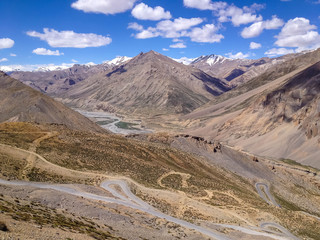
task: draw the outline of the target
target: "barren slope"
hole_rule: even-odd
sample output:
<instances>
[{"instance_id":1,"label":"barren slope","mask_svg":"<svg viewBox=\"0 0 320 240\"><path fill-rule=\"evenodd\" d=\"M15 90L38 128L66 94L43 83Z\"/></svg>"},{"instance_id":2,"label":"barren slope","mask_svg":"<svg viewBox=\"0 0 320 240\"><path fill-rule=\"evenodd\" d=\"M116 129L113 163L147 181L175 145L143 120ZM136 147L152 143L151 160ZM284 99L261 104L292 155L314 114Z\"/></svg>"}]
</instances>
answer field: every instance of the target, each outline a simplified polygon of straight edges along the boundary
<instances>
[{"instance_id":1,"label":"barren slope","mask_svg":"<svg viewBox=\"0 0 320 240\"><path fill-rule=\"evenodd\" d=\"M103 131L100 127L80 114L70 109L39 92L10 77L4 73L0 71L0 122L8 121L13 122L22 121L27 122L48 123L63 124L72 129L84 130Z\"/></svg>"},{"instance_id":2,"label":"barren slope","mask_svg":"<svg viewBox=\"0 0 320 240\"><path fill-rule=\"evenodd\" d=\"M173 60L158 53L151 51L145 54L141 53L126 64L119 67L113 71L107 74L103 73L93 76L74 87L61 96L62 100L70 105L84 108L93 109L114 110L120 112L142 113L146 115L151 115L165 113L187 113L197 108L216 96L230 89L225 83L208 75L201 71L185 65L178 63Z\"/></svg>"},{"instance_id":3,"label":"barren slope","mask_svg":"<svg viewBox=\"0 0 320 240\"><path fill-rule=\"evenodd\" d=\"M270 156L288 158L301 161L316 167L320 168L320 139L319 135L320 131L319 125L320 121L320 61L311 67L301 72L284 85L260 97L256 102L252 104L238 116L230 121L220 128L220 132L229 132L238 144L254 152Z\"/></svg>"}]
</instances>

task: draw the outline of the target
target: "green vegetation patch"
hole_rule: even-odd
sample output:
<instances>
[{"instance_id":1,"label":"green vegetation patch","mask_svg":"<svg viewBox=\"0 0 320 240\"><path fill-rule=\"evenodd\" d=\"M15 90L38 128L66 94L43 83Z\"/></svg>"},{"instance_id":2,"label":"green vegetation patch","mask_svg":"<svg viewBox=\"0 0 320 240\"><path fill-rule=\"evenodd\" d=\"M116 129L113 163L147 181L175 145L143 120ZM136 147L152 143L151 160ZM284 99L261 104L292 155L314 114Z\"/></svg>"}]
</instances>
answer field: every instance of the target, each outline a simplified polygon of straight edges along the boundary
<instances>
[{"instance_id":1,"label":"green vegetation patch","mask_svg":"<svg viewBox=\"0 0 320 240\"><path fill-rule=\"evenodd\" d=\"M120 121L121 122L119 122L115 124L118 128L132 130L138 130L140 129L133 127L139 125L135 123L132 123Z\"/></svg>"}]
</instances>

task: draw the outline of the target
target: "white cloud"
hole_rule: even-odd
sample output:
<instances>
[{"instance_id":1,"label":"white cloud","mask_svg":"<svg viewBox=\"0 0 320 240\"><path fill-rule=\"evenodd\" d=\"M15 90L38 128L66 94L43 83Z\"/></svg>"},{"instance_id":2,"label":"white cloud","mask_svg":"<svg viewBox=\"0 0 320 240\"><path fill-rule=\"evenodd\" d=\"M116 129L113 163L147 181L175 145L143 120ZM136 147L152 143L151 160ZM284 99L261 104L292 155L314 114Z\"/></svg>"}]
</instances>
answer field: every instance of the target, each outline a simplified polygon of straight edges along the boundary
<instances>
[{"instance_id":1,"label":"white cloud","mask_svg":"<svg viewBox=\"0 0 320 240\"><path fill-rule=\"evenodd\" d=\"M0 38L0 49L8 48L12 48L15 42L13 42L15 41L9 38Z\"/></svg>"},{"instance_id":2,"label":"white cloud","mask_svg":"<svg viewBox=\"0 0 320 240\"><path fill-rule=\"evenodd\" d=\"M283 26L284 25L284 21L281 19L280 19L275 15L273 15L271 20L267 20L264 22L265 28L266 29L268 30L273 29L277 29Z\"/></svg>"},{"instance_id":3,"label":"white cloud","mask_svg":"<svg viewBox=\"0 0 320 240\"><path fill-rule=\"evenodd\" d=\"M143 31L143 26L135 22L131 22L133 23L129 23L128 28L128 29L132 29L138 31Z\"/></svg>"},{"instance_id":4,"label":"white cloud","mask_svg":"<svg viewBox=\"0 0 320 240\"><path fill-rule=\"evenodd\" d=\"M248 27L244 28L242 32L241 31L241 36L244 38L252 38L260 35L264 29L264 25L262 21L260 21L255 23L254 23Z\"/></svg>"},{"instance_id":5,"label":"white cloud","mask_svg":"<svg viewBox=\"0 0 320 240\"><path fill-rule=\"evenodd\" d=\"M137 0L78 0L70 5L77 10L81 10L85 12L102 13L108 15L108 14L112 14L121 13L126 11L132 9L132 8L134 4Z\"/></svg>"},{"instance_id":6,"label":"white cloud","mask_svg":"<svg viewBox=\"0 0 320 240\"><path fill-rule=\"evenodd\" d=\"M196 59L197 58L193 58L181 57L180 59L170 58L172 59L176 61L177 62L185 64L183 65L188 65Z\"/></svg>"},{"instance_id":7,"label":"white cloud","mask_svg":"<svg viewBox=\"0 0 320 240\"><path fill-rule=\"evenodd\" d=\"M168 51L170 50L166 48L162 48L162 51Z\"/></svg>"},{"instance_id":8,"label":"white cloud","mask_svg":"<svg viewBox=\"0 0 320 240\"><path fill-rule=\"evenodd\" d=\"M232 59L242 59L247 58L251 55L249 53L245 54L241 53L243 52L239 52L235 54L230 53L224 54L227 56Z\"/></svg>"},{"instance_id":9,"label":"white cloud","mask_svg":"<svg viewBox=\"0 0 320 240\"><path fill-rule=\"evenodd\" d=\"M53 51L48 49L42 48L39 48L35 49L31 52L38 55L46 55L57 56L64 55L64 53L60 53L59 50Z\"/></svg>"},{"instance_id":10,"label":"white cloud","mask_svg":"<svg viewBox=\"0 0 320 240\"><path fill-rule=\"evenodd\" d=\"M262 45L260 43L252 42L250 44L250 49L258 49L262 47Z\"/></svg>"},{"instance_id":11,"label":"white cloud","mask_svg":"<svg viewBox=\"0 0 320 240\"><path fill-rule=\"evenodd\" d=\"M148 29L144 30L143 30L135 35L136 38L139 39L143 39L152 38L160 36L160 34L161 33L157 32L157 29L149 27Z\"/></svg>"},{"instance_id":12,"label":"white cloud","mask_svg":"<svg viewBox=\"0 0 320 240\"><path fill-rule=\"evenodd\" d=\"M258 4L254 4L249 7L246 6L242 8L240 8L234 5L226 5L228 6L217 11L215 11L215 13L219 18L218 20L221 22L231 22L235 26L239 26L243 24L247 24L253 22L262 21L262 17L260 14L259 16L254 13L264 7L264 5Z\"/></svg>"},{"instance_id":13,"label":"white cloud","mask_svg":"<svg viewBox=\"0 0 320 240\"><path fill-rule=\"evenodd\" d=\"M165 20L160 22L154 27L149 27L145 29L137 23L130 23L128 28L133 29L140 32L134 35L136 39L143 39L156 37L160 36L166 38L173 38L173 42L183 42L178 37L190 37L191 41L195 42L212 43L216 42L220 42L224 37L224 36L216 32L220 29L213 24L207 24L201 27L195 27L203 22L203 19L199 18L193 18L187 19L182 17L172 20Z\"/></svg>"},{"instance_id":14,"label":"white cloud","mask_svg":"<svg viewBox=\"0 0 320 240\"><path fill-rule=\"evenodd\" d=\"M184 43L180 42L175 44L170 45L170 48L186 48L187 47Z\"/></svg>"},{"instance_id":15,"label":"white cloud","mask_svg":"<svg viewBox=\"0 0 320 240\"><path fill-rule=\"evenodd\" d=\"M203 22L204 21L200 18L192 18L188 19L179 17L181 18L174 19L173 21L169 20L165 20L158 23L156 27L157 30L161 32L161 35L167 38L177 38L183 35L182 31L187 30Z\"/></svg>"},{"instance_id":16,"label":"white cloud","mask_svg":"<svg viewBox=\"0 0 320 240\"><path fill-rule=\"evenodd\" d=\"M202 10L218 10L226 7L228 3L220 1L218 2L213 2L210 0L184 0L184 6L191 8L194 8Z\"/></svg>"},{"instance_id":17,"label":"white cloud","mask_svg":"<svg viewBox=\"0 0 320 240\"><path fill-rule=\"evenodd\" d=\"M283 20L278 18L277 16L273 16L271 20L261 21L254 23L248 27L244 28L242 32L241 31L241 36L244 38L251 38L259 36L263 31L265 29L269 30L272 29L277 29L284 25L284 24Z\"/></svg>"},{"instance_id":18,"label":"white cloud","mask_svg":"<svg viewBox=\"0 0 320 240\"><path fill-rule=\"evenodd\" d=\"M295 52L293 49L279 48L273 48L271 49L266 52L265 51L265 55L268 55L269 57L273 57L275 56L288 54L292 53L296 53Z\"/></svg>"},{"instance_id":19,"label":"white cloud","mask_svg":"<svg viewBox=\"0 0 320 240\"><path fill-rule=\"evenodd\" d=\"M10 53L11 58L12 57L16 57L17 55L13 53Z\"/></svg>"},{"instance_id":20,"label":"white cloud","mask_svg":"<svg viewBox=\"0 0 320 240\"><path fill-rule=\"evenodd\" d=\"M295 18L289 20L284 26L281 31L279 35L276 36L277 40L274 44L280 47L292 47L297 48L296 51L301 51L309 49L312 49L320 47L320 36L318 32L314 31L317 27L315 25L311 25L309 20L305 18Z\"/></svg>"},{"instance_id":21,"label":"white cloud","mask_svg":"<svg viewBox=\"0 0 320 240\"><path fill-rule=\"evenodd\" d=\"M149 20L158 21L162 19L169 19L172 17L170 12L169 11L165 11L162 7L158 6L157 6L154 8L150 7L142 2L134 7L131 13L135 18L142 20Z\"/></svg>"},{"instance_id":22,"label":"white cloud","mask_svg":"<svg viewBox=\"0 0 320 240\"><path fill-rule=\"evenodd\" d=\"M139 31L140 32L134 35L134 36L139 39L143 39L156 37L160 36L166 38L178 38L187 34L187 30L203 22L204 21L200 18L193 18L187 19L182 17L173 20L164 20L157 23L156 27L149 27L145 29L140 25L136 23L130 23L128 27L137 31Z\"/></svg>"},{"instance_id":23,"label":"white cloud","mask_svg":"<svg viewBox=\"0 0 320 240\"><path fill-rule=\"evenodd\" d=\"M2 58L1 60L0 58L0 62L5 62L9 60L6 58Z\"/></svg>"},{"instance_id":24,"label":"white cloud","mask_svg":"<svg viewBox=\"0 0 320 240\"><path fill-rule=\"evenodd\" d=\"M60 32L53 29L43 28L44 33L39 33L35 31L28 31L27 34L32 37L37 37L45 41L52 47L71 47L76 48L97 47L104 46L110 44L112 40L111 38L91 33L76 33L72 31L62 31Z\"/></svg>"},{"instance_id":25,"label":"white cloud","mask_svg":"<svg viewBox=\"0 0 320 240\"><path fill-rule=\"evenodd\" d=\"M204 42L209 43L220 42L224 37L223 35L215 33L219 30L218 29L214 24L206 24L202 28L196 27L198 28L193 28L190 33L187 34L185 34L191 38L191 41L196 42Z\"/></svg>"},{"instance_id":26,"label":"white cloud","mask_svg":"<svg viewBox=\"0 0 320 240\"><path fill-rule=\"evenodd\" d=\"M74 59L70 60L74 63L77 63L78 61Z\"/></svg>"}]
</instances>

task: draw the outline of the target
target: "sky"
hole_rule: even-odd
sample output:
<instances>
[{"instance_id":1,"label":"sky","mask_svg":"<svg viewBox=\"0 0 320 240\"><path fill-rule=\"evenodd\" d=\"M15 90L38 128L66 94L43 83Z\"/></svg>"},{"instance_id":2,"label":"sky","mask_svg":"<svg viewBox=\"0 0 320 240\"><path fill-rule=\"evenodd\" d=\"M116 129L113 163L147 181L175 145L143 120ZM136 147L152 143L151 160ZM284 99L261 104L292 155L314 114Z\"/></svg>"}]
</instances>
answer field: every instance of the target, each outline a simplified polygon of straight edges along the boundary
<instances>
[{"instance_id":1,"label":"sky","mask_svg":"<svg viewBox=\"0 0 320 240\"><path fill-rule=\"evenodd\" d=\"M255 59L263 57L275 57L280 55L314 49L320 47L320 0L261 0L223 1L201 0L0 0L0 66L23 66L31 68L43 65L59 65L70 66L76 63L83 64L91 62L98 64L119 56L127 56L132 57L142 52L153 50L170 57L178 59L185 57L194 58L204 55L214 54L232 58L244 58Z\"/></svg>"}]
</instances>

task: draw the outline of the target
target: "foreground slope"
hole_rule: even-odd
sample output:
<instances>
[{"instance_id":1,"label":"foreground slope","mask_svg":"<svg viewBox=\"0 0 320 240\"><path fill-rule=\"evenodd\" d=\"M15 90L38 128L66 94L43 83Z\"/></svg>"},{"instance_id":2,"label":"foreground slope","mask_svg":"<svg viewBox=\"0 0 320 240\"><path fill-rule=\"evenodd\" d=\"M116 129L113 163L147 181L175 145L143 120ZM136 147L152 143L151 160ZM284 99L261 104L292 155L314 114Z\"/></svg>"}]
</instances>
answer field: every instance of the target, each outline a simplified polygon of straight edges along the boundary
<instances>
[{"instance_id":1,"label":"foreground slope","mask_svg":"<svg viewBox=\"0 0 320 240\"><path fill-rule=\"evenodd\" d=\"M108 74L103 73L95 75L75 86L65 93L60 96L62 100L70 105L84 108L93 109L113 110L119 112L128 112L148 115L174 113L187 113L197 108L207 102L215 96L229 90L229 87L223 82L206 74L200 70L178 63L171 59L153 51L146 53L142 53L131 60Z\"/></svg>"},{"instance_id":2,"label":"foreground slope","mask_svg":"<svg viewBox=\"0 0 320 240\"><path fill-rule=\"evenodd\" d=\"M45 230L48 236L55 236L59 229L65 230L62 239L70 238L85 239L85 234L103 240L109 235L111 239L149 239L155 236L159 239L208 239L208 233L214 233L222 237L214 239L289 239L286 230L270 231L263 222L275 227L281 225L297 236L313 239L319 234L317 217L306 214L319 215L319 182L312 169L306 170L277 165L274 170L276 162L261 158L257 161L252 161L252 157L230 149L220 148L195 138L179 136L174 137L161 134L145 136L150 141L143 141L112 135L68 130L65 126L47 125L35 125L23 123L0 123L0 179L10 179L10 181L0 181L1 196L0 200L1 218L9 227L10 231L6 236L17 237L26 238L30 226L38 237ZM282 208L267 203L260 195L255 187L256 183L268 185L271 193ZM230 163L234 157L237 162L253 174L246 176L245 172L230 171L220 165L222 161ZM198 226L195 231L181 225L181 221L188 221ZM198 149L198 153L190 154L172 147L173 144L190 151ZM23 185L15 184L16 179L24 180ZM164 219L165 214L181 220L177 221L171 218ZM130 194L130 188L141 200ZM101 182L107 183L108 189L102 187ZM35 229L34 225L41 225L41 229ZM202 228L207 229L206 233L198 229ZM26 229L17 228L22 224ZM68 185L58 185L58 183L68 183ZM74 234L82 234L81 238ZM269 194L268 186L265 191Z\"/></svg>"},{"instance_id":3,"label":"foreground slope","mask_svg":"<svg viewBox=\"0 0 320 240\"><path fill-rule=\"evenodd\" d=\"M26 122L49 123L63 124L72 129L84 130L103 131L102 129L91 121L80 114L70 109L39 92L10 77L4 73L0 71L0 122L15 122L22 121Z\"/></svg>"}]
</instances>

